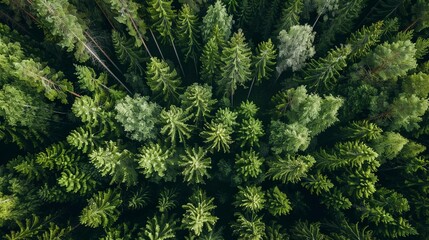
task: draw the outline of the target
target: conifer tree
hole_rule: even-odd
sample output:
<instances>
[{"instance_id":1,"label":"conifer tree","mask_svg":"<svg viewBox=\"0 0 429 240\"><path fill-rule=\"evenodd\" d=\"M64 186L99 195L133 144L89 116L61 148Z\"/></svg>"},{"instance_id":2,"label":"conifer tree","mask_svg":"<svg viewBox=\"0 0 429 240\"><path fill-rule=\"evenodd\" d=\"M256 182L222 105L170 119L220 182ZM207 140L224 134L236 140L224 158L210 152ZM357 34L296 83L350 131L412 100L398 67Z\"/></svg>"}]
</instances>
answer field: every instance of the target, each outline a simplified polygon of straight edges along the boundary
<instances>
[{"instance_id":1,"label":"conifer tree","mask_svg":"<svg viewBox=\"0 0 429 240\"><path fill-rule=\"evenodd\" d=\"M203 51L200 59L201 63L201 76L206 82L211 83L219 76L221 62L220 47L217 43L215 38L210 38L203 48Z\"/></svg>"},{"instance_id":2,"label":"conifer tree","mask_svg":"<svg viewBox=\"0 0 429 240\"><path fill-rule=\"evenodd\" d=\"M227 47L223 49L221 59L222 63L221 68L221 72L222 78L217 82L219 86L219 91L224 92L227 96L229 95L231 99L231 105L233 105L233 96L236 90L239 85L244 86L246 82L250 80L251 74L251 63L250 59L252 55L250 49L245 41L244 35L240 30L232 36L229 42Z\"/></svg>"},{"instance_id":3,"label":"conifer tree","mask_svg":"<svg viewBox=\"0 0 429 240\"><path fill-rule=\"evenodd\" d=\"M231 34L232 22L233 24L232 16L228 15L226 8L221 0L216 0L216 2L207 9L207 14L203 17L202 34L203 42L206 43L213 37L215 29L218 28L221 37L225 40L229 39Z\"/></svg>"},{"instance_id":4,"label":"conifer tree","mask_svg":"<svg viewBox=\"0 0 429 240\"><path fill-rule=\"evenodd\" d=\"M187 148L184 155L180 155L181 160L179 164L183 169L182 174L184 177L184 179L188 184L195 183L197 184L204 183L204 177L210 177L207 170L211 169L211 158L206 156L207 152L203 148L200 147L196 148Z\"/></svg>"},{"instance_id":5,"label":"conifer tree","mask_svg":"<svg viewBox=\"0 0 429 240\"><path fill-rule=\"evenodd\" d=\"M361 120L363 121L355 121L349 124L348 126L343 129L344 133L344 136L346 136L346 138L358 140L374 140L380 137L383 130L375 124L370 122L366 120Z\"/></svg>"},{"instance_id":6,"label":"conifer tree","mask_svg":"<svg viewBox=\"0 0 429 240\"><path fill-rule=\"evenodd\" d=\"M205 138L204 142L210 145L207 147L213 152L214 150L219 151L222 149L223 152L229 152L230 150L230 144L234 142L233 141L231 137L232 132L233 132L232 128L220 122L216 122L212 121L211 123L205 125L205 130L200 133L201 137Z\"/></svg>"},{"instance_id":7,"label":"conifer tree","mask_svg":"<svg viewBox=\"0 0 429 240\"><path fill-rule=\"evenodd\" d=\"M337 81L340 75L340 71L344 69L347 65L346 61L349 56L351 52L351 45L345 45L338 48L333 49L329 51L327 56L323 58L316 60L312 59L305 69L303 70L305 75L303 82L309 83L311 87L317 89L321 88L330 89Z\"/></svg>"},{"instance_id":8,"label":"conifer tree","mask_svg":"<svg viewBox=\"0 0 429 240\"><path fill-rule=\"evenodd\" d=\"M151 218L150 217L146 223L144 230L144 235L147 239L152 240L159 240L174 239L176 236L175 232L177 228L177 220L174 219L174 216L169 216L165 214L160 214L162 215L156 215Z\"/></svg>"},{"instance_id":9,"label":"conifer tree","mask_svg":"<svg viewBox=\"0 0 429 240\"><path fill-rule=\"evenodd\" d=\"M199 21L198 17L192 8L188 4L184 4L180 10L178 14L177 25L177 37L179 41L183 51L185 55L185 62L191 58L196 62L196 56L197 52L201 47L199 41L200 28Z\"/></svg>"},{"instance_id":10,"label":"conifer tree","mask_svg":"<svg viewBox=\"0 0 429 240\"><path fill-rule=\"evenodd\" d=\"M167 137L173 145L176 144L177 138L181 143L185 143L185 141L191 137L191 127L186 123L192 116L190 115L182 109L175 106L171 105L169 110L167 112L164 108L160 114L161 123L164 125L161 129L161 134L167 135Z\"/></svg>"},{"instance_id":11,"label":"conifer tree","mask_svg":"<svg viewBox=\"0 0 429 240\"><path fill-rule=\"evenodd\" d=\"M235 205L243 210L247 212L254 212L254 213L258 212L264 208L265 200L266 202L265 195L265 194L260 186L249 186L243 187L239 186L238 188L238 192L235 197L235 200L234 205Z\"/></svg>"},{"instance_id":12,"label":"conifer tree","mask_svg":"<svg viewBox=\"0 0 429 240\"><path fill-rule=\"evenodd\" d=\"M5 84L0 91L0 116L6 121L8 125L13 126L26 127L38 132L45 132L49 124L48 120L53 120L53 110L51 106L46 103L36 95L31 95L12 85Z\"/></svg>"},{"instance_id":13,"label":"conifer tree","mask_svg":"<svg viewBox=\"0 0 429 240\"><path fill-rule=\"evenodd\" d=\"M61 174L61 176L58 180L58 184L61 186L65 187L67 192L70 192L82 194L82 195L87 193L94 189L97 183L91 175L91 174L87 169L79 170L76 166L76 168L69 169L65 169Z\"/></svg>"},{"instance_id":14,"label":"conifer tree","mask_svg":"<svg viewBox=\"0 0 429 240\"><path fill-rule=\"evenodd\" d=\"M363 68L358 76L371 83L390 81L395 81L399 77L405 76L409 70L413 69L417 66L415 57L414 56L416 51L415 44L408 40L406 41L399 41L392 43L386 42L378 46L365 58L359 63L359 67Z\"/></svg>"},{"instance_id":15,"label":"conifer tree","mask_svg":"<svg viewBox=\"0 0 429 240\"><path fill-rule=\"evenodd\" d=\"M252 64L254 69L253 71L253 75L252 83L249 90L248 97L249 98L252 88L256 80L257 85L261 80L268 79L273 71L272 67L275 65L276 54L277 54L273 44L269 38L266 42L261 42L258 46L256 50L256 55L252 59Z\"/></svg>"},{"instance_id":16,"label":"conifer tree","mask_svg":"<svg viewBox=\"0 0 429 240\"><path fill-rule=\"evenodd\" d=\"M126 25L129 34L135 39L134 43L136 47L140 47L143 44L147 53L151 57L151 53L146 44L145 40L145 36L147 27L144 21L139 15L138 10L143 7L132 0L104 0L110 7L115 14L116 15L115 19L120 23Z\"/></svg>"},{"instance_id":17,"label":"conifer tree","mask_svg":"<svg viewBox=\"0 0 429 240\"><path fill-rule=\"evenodd\" d=\"M202 85L198 84L199 83L195 83L189 86L188 86L183 95L181 95L181 101L182 107L187 113L192 113L194 122L198 122L199 121L204 120L208 117L210 117L210 113L213 109L214 105L217 101L212 98L212 88L206 84Z\"/></svg>"},{"instance_id":18,"label":"conifer tree","mask_svg":"<svg viewBox=\"0 0 429 240\"><path fill-rule=\"evenodd\" d=\"M291 27L299 24L300 16L301 13L303 9L304 5L302 0L292 0L286 2L282 10L281 17L279 21L279 23L277 27L277 33L283 30L288 31Z\"/></svg>"},{"instance_id":19,"label":"conifer tree","mask_svg":"<svg viewBox=\"0 0 429 240\"><path fill-rule=\"evenodd\" d=\"M169 101L174 102L178 100L179 93L176 91L180 89L181 79L177 75L176 69L171 69L166 62L155 57L151 59L147 66L146 74L147 78L147 83L151 90L159 96L162 96L163 101Z\"/></svg>"},{"instance_id":20,"label":"conifer tree","mask_svg":"<svg viewBox=\"0 0 429 240\"><path fill-rule=\"evenodd\" d=\"M237 141L241 142L240 146L243 147L246 145L248 145L252 147L255 146L259 146L259 140L264 134L263 126L261 120L251 117L248 119L243 119L241 123L240 122L239 127L237 131L238 134Z\"/></svg>"},{"instance_id":21,"label":"conifer tree","mask_svg":"<svg viewBox=\"0 0 429 240\"><path fill-rule=\"evenodd\" d=\"M148 11L153 22L152 28L156 29L161 36L163 41L166 42L168 39L172 45L178 61L181 70L184 75L184 71L174 43L173 32L173 22L176 17L175 11L172 7L173 0L150 0L147 2L148 6L147 11Z\"/></svg>"},{"instance_id":22,"label":"conifer tree","mask_svg":"<svg viewBox=\"0 0 429 240\"><path fill-rule=\"evenodd\" d=\"M267 175L271 177L274 180L279 180L285 183L289 182L294 183L301 181L301 179L306 177L308 172L312 166L316 163L315 159L309 155L299 155L295 156L291 155L288 155L284 158L277 157L268 162L269 166L269 170L267 171Z\"/></svg>"},{"instance_id":23,"label":"conifer tree","mask_svg":"<svg viewBox=\"0 0 429 240\"><path fill-rule=\"evenodd\" d=\"M110 141L109 142L105 142L106 148L100 147L92 152L89 156L91 161L97 169L98 169L102 176L110 175L112 179L111 183L115 182L120 183L124 183L129 186L137 184L137 173L135 169L136 167L131 154L128 150L120 150L114 142Z\"/></svg>"},{"instance_id":24,"label":"conifer tree","mask_svg":"<svg viewBox=\"0 0 429 240\"><path fill-rule=\"evenodd\" d=\"M88 42L85 32L88 28L85 22L84 22L76 16L76 8L67 1L63 0L48 1L44 0L37 0L32 2L32 6L35 10L41 22L46 25L46 28L50 28L49 33L60 38L59 46L66 48L68 52L75 50L75 56L77 60L84 62L90 58Z\"/></svg>"},{"instance_id":25,"label":"conifer tree","mask_svg":"<svg viewBox=\"0 0 429 240\"><path fill-rule=\"evenodd\" d=\"M311 138L310 135L310 130L301 124L297 123L290 124L286 124L280 121L272 121L270 127L270 131L269 142L271 146L271 150L276 154L289 153L295 153L300 150L302 151L306 150L310 143ZM287 141L287 145L283 144Z\"/></svg>"},{"instance_id":26,"label":"conifer tree","mask_svg":"<svg viewBox=\"0 0 429 240\"><path fill-rule=\"evenodd\" d=\"M272 215L277 216L285 215L289 213L292 209L290 200L288 199L286 194L280 191L278 187L276 185L274 188L270 189L267 193L267 206L268 210Z\"/></svg>"},{"instance_id":27,"label":"conifer tree","mask_svg":"<svg viewBox=\"0 0 429 240\"><path fill-rule=\"evenodd\" d=\"M368 27L364 26L356 32L352 33L350 37L348 38L346 43L352 46L352 51L349 58L356 59L364 56L370 52L371 48L379 42L381 37L383 33L383 28L385 24L383 21L379 21L372 24Z\"/></svg>"},{"instance_id":28,"label":"conifer tree","mask_svg":"<svg viewBox=\"0 0 429 240\"><path fill-rule=\"evenodd\" d=\"M122 203L120 196L120 194L110 189L104 192L101 191L96 193L88 200L88 204L82 211L80 216L80 220L81 224L94 228L102 226L101 227L105 228L117 221L120 215L119 207Z\"/></svg>"},{"instance_id":29,"label":"conifer tree","mask_svg":"<svg viewBox=\"0 0 429 240\"><path fill-rule=\"evenodd\" d=\"M189 199L188 203L181 207L186 211L183 217L182 222L185 228L193 232L197 237L201 234L204 228L211 232L214 226L218 219L218 217L212 215L211 211L217 207L213 204L214 198L207 197L205 192L203 190L197 189Z\"/></svg>"},{"instance_id":30,"label":"conifer tree","mask_svg":"<svg viewBox=\"0 0 429 240\"><path fill-rule=\"evenodd\" d=\"M232 225L233 230L233 234L240 240L250 239L257 240L261 240L264 238L265 234L265 224L263 221L261 216L256 215L256 213L245 214L239 213L235 213L236 220Z\"/></svg>"},{"instance_id":31,"label":"conifer tree","mask_svg":"<svg viewBox=\"0 0 429 240\"><path fill-rule=\"evenodd\" d=\"M239 156L237 153L235 159L235 163L237 170L237 172L245 179L256 178L262 173L262 169L261 168L264 161L264 159L258 154L253 150L249 150L251 151L242 151Z\"/></svg>"},{"instance_id":32,"label":"conifer tree","mask_svg":"<svg viewBox=\"0 0 429 240\"><path fill-rule=\"evenodd\" d=\"M116 114L115 118L124 128L124 130L128 133L130 138L134 140L141 141L155 139L158 130L156 125L159 123L158 117L161 111L160 105L148 101L148 97L142 97L137 95L133 98L127 96L121 100L118 101L115 106Z\"/></svg>"},{"instance_id":33,"label":"conifer tree","mask_svg":"<svg viewBox=\"0 0 429 240\"><path fill-rule=\"evenodd\" d=\"M163 149L159 144L153 143L152 142L140 148L140 152L138 155L137 161L139 165L139 168L141 168L143 173L145 174L146 178L156 177L160 177L162 178L167 175L168 177L168 169L169 165L175 164L168 161L173 153L172 151Z\"/></svg>"}]
</instances>

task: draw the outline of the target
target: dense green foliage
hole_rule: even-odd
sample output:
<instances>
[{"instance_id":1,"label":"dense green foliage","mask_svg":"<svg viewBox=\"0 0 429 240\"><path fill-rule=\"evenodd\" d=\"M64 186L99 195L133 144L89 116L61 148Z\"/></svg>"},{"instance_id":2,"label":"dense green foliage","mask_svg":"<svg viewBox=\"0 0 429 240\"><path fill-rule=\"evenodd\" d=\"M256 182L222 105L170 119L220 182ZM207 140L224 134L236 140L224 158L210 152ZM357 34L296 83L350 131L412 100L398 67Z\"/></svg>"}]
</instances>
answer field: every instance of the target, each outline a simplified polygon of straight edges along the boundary
<instances>
[{"instance_id":1,"label":"dense green foliage","mask_svg":"<svg viewBox=\"0 0 429 240\"><path fill-rule=\"evenodd\" d=\"M429 236L429 3L424 0L144 0L0 0L0 191L0 239L36 239L165 240L169 239L208 240L236 239L243 240L371 240L398 239L427 240Z\"/></svg>"}]
</instances>

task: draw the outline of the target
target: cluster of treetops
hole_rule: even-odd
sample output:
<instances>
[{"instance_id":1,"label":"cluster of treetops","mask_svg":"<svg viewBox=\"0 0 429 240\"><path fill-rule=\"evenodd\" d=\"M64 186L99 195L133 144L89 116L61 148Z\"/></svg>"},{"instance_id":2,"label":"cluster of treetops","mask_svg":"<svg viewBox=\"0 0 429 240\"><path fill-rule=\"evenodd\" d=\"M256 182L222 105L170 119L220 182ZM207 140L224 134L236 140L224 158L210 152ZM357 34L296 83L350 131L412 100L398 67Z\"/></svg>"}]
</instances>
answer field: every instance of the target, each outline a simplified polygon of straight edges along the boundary
<instances>
[{"instance_id":1,"label":"cluster of treetops","mask_svg":"<svg viewBox=\"0 0 429 240\"><path fill-rule=\"evenodd\" d=\"M0 238L5 239L40 239L160 240L169 239L206 240L236 239L245 240L338 240L429 239L429 114L429 38L429 0L419 0L134 0L0 0Z\"/></svg>"}]
</instances>

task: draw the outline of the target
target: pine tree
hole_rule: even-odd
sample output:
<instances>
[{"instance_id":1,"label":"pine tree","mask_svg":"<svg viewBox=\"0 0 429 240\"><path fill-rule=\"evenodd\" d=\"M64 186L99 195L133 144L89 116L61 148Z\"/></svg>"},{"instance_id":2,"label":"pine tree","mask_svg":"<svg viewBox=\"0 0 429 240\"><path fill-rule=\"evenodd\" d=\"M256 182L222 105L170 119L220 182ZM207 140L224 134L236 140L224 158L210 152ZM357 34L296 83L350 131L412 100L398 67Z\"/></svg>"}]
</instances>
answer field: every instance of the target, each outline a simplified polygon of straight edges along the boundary
<instances>
[{"instance_id":1,"label":"pine tree","mask_svg":"<svg viewBox=\"0 0 429 240\"><path fill-rule=\"evenodd\" d=\"M12 85L5 84L0 91L0 115L9 126L14 126L32 129L37 132L45 132L50 124L48 121L53 121L53 110L51 106L46 103L37 95L32 96L31 93L28 93Z\"/></svg>"},{"instance_id":2,"label":"pine tree","mask_svg":"<svg viewBox=\"0 0 429 240\"><path fill-rule=\"evenodd\" d=\"M316 162L316 161L312 156L308 155L300 155L294 156L288 155L284 158L277 157L268 162L269 166L267 173L267 175L271 177L272 180L279 180L285 183L289 182L294 183L301 181L301 179L306 177L308 172Z\"/></svg>"},{"instance_id":3,"label":"pine tree","mask_svg":"<svg viewBox=\"0 0 429 240\"><path fill-rule=\"evenodd\" d=\"M352 34L347 40L347 44L352 46L352 51L350 55L350 59L358 59L364 56L369 53L372 47L376 45L380 40L383 33L383 28L386 24L382 21L379 21L372 24L368 27L364 26L360 29Z\"/></svg>"},{"instance_id":4,"label":"pine tree","mask_svg":"<svg viewBox=\"0 0 429 240\"><path fill-rule=\"evenodd\" d=\"M101 227L105 228L117 221L120 215L119 207L122 203L120 196L120 194L110 189L106 191L100 191L96 193L88 200L88 204L82 211L80 216L80 220L81 224L94 228Z\"/></svg>"},{"instance_id":5,"label":"pine tree","mask_svg":"<svg viewBox=\"0 0 429 240\"><path fill-rule=\"evenodd\" d=\"M253 86L256 80L257 85L263 80L269 78L273 70L272 68L275 64L275 60L277 54L273 44L269 38L267 41L259 43L256 51L256 55L252 59L252 64L254 69L253 72L253 78L252 83L249 90L248 97L249 97Z\"/></svg>"},{"instance_id":6,"label":"pine tree","mask_svg":"<svg viewBox=\"0 0 429 240\"><path fill-rule=\"evenodd\" d=\"M306 179L302 182L302 186L306 188L308 190L313 194L319 195L322 193L329 192L332 187L334 187L333 183L331 181L327 176L322 174L319 172L315 173L317 174L313 174L305 178Z\"/></svg>"},{"instance_id":7,"label":"pine tree","mask_svg":"<svg viewBox=\"0 0 429 240\"><path fill-rule=\"evenodd\" d=\"M165 188L161 190L160 195L158 199L157 208L161 213L168 212L173 209L177 207L177 202L178 192L174 189Z\"/></svg>"},{"instance_id":8,"label":"pine tree","mask_svg":"<svg viewBox=\"0 0 429 240\"><path fill-rule=\"evenodd\" d=\"M416 51L415 44L408 40L406 41L399 41L392 43L384 42L383 44L379 45L365 58L359 63L359 66L362 70L358 73L358 77L376 85L377 82L394 81L399 77L405 76L409 70L416 68L416 60L414 56Z\"/></svg>"},{"instance_id":9,"label":"pine tree","mask_svg":"<svg viewBox=\"0 0 429 240\"><path fill-rule=\"evenodd\" d=\"M265 235L265 224L262 219L262 217L257 215L254 213L249 214L235 213L236 220L232 225L233 231L233 235L237 236L237 239L242 240L250 239L255 240L260 240L264 239Z\"/></svg>"},{"instance_id":10,"label":"pine tree","mask_svg":"<svg viewBox=\"0 0 429 240\"><path fill-rule=\"evenodd\" d=\"M221 36L225 41L230 37L233 20L233 17L228 14L224 5L221 0L217 0L214 4L209 7L206 14L203 18L202 32L203 42L206 43L212 38L214 34L215 28L218 28Z\"/></svg>"},{"instance_id":11,"label":"pine tree","mask_svg":"<svg viewBox=\"0 0 429 240\"><path fill-rule=\"evenodd\" d=\"M280 191L278 187L276 185L274 188L270 189L267 193L267 205L266 203L269 212L274 216L278 216L287 215L292 209L291 203L286 194Z\"/></svg>"},{"instance_id":12,"label":"pine tree","mask_svg":"<svg viewBox=\"0 0 429 240\"><path fill-rule=\"evenodd\" d=\"M192 117L187 112L183 111L184 110L173 105L172 104L167 112L164 108L161 112L160 116L161 122L164 125L161 129L160 133L168 136L166 136L174 146L177 139L182 143L186 143L184 142L191 137L191 128L186 122Z\"/></svg>"},{"instance_id":13,"label":"pine tree","mask_svg":"<svg viewBox=\"0 0 429 240\"><path fill-rule=\"evenodd\" d=\"M244 86L246 82L250 80L251 74L251 61L250 59L252 55L250 49L245 41L244 35L240 30L233 35L229 42L227 47L223 49L221 59L222 63L221 68L221 72L222 78L217 82L219 86L219 91L224 93L225 95L229 95L231 99L231 105L233 105L233 96L236 90L239 85Z\"/></svg>"},{"instance_id":14,"label":"pine tree","mask_svg":"<svg viewBox=\"0 0 429 240\"><path fill-rule=\"evenodd\" d=\"M349 124L347 127L343 128L344 136L349 139L360 140L373 140L377 139L382 136L381 135L383 131L382 129L375 124L370 122L366 120L361 120L363 121L355 121Z\"/></svg>"},{"instance_id":15,"label":"pine tree","mask_svg":"<svg viewBox=\"0 0 429 240\"><path fill-rule=\"evenodd\" d=\"M66 189L67 192L79 193L79 194L83 195L94 190L94 189L97 184L97 183L93 178L91 173L86 169L85 168L81 170L76 167L71 169L66 169L61 173L61 177L59 178L58 179L58 184Z\"/></svg>"},{"instance_id":16,"label":"pine tree","mask_svg":"<svg viewBox=\"0 0 429 240\"><path fill-rule=\"evenodd\" d=\"M131 153L127 150L121 150L114 141L105 142L105 147L100 147L89 154L90 160L101 174L103 176L110 175L112 178L111 183L115 182L120 183L124 183L128 186L135 185L137 182L137 173L135 169L136 167Z\"/></svg>"},{"instance_id":17,"label":"pine tree","mask_svg":"<svg viewBox=\"0 0 429 240\"><path fill-rule=\"evenodd\" d=\"M91 132L93 131L89 128L79 127L71 132L67 137L67 142L72 146L80 150L84 153L87 153L92 151L97 147L100 145L100 137L93 133Z\"/></svg>"},{"instance_id":18,"label":"pine tree","mask_svg":"<svg viewBox=\"0 0 429 240\"><path fill-rule=\"evenodd\" d=\"M240 146L243 147L246 145L248 145L252 147L255 146L259 146L259 142L260 138L264 135L263 125L261 120L250 117L252 118L242 120L237 131L238 134L237 141L241 142Z\"/></svg>"},{"instance_id":19,"label":"pine tree","mask_svg":"<svg viewBox=\"0 0 429 240\"><path fill-rule=\"evenodd\" d=\"M407 95L411 95L413 94L420 98L427 98L429 94L429 75L425 73L421 72L420 72L407 76L406 79L403 81L402 86L403 92L407 94Z\"/></svg>"},{"instance_id":20,"label":"pine tree","mask_svg":"<svg viewBox=\"0 0 429 240\"><path fill-rule=\"evenodd\" d=\"M288 31L291 27L299 24L300 16L301 13L303 9L304 5L302 0L293 0L286 2L285 5L282 10L281 17L279 21L279 23L277 27L277 33L283 30Z\"/></svg>"},{"instance_id":21,"label":"pine tree","mask_svg":"<svg viewBox=\"0 0 429 240\"><path fill-rule=\"evenodd\" d=\"M128 73L134 73L139 75L143 75L145 70L143 66L143 52L139 49L134 46L135 41L128 39L120 34L120 33L116 31L112 31L112 40L113 46L115 50L116 55L121 64L128 67Z\"/></svg>"},{"instance_id":22,"label":"pine tree","mask_svg":"<svg viewBox=\"0 0 429 240\"><path fill-rule=\"evenodd\" d=\"M271 146L271 150L276 154L289 153L295 153L301 150L302 151L306 150L310 143L310 130L301 124L297 123L290 124L286 124L280 121L272 121L270 127L270 131L269 142ZM288 144L284 144L286 141Z\"/></svg>"},{"instance_id":23,"label":"pine tree","mask_svg":"<svg viewBox=\"0 0 429 240\"><path fill-rule=\"evenodd\" d=\"M419 122L423 121L422 117L428 109L429 105L429 100L424 98L420 98L415 95L414 94L410 96L406 94L401 94L396 98L395 98L390 106L390 111L388 115L390 121L389 125L390 129L394 130L405 129L405 131L409 132L420 127Z\"/></svg>"},{"instance_id":24,"label":"pine tree","mask_svg":"<svg viewBox=\"0 0 429 240\"><path fill-rule=\"evenodd\" d=\"M350 142L338 143L336 144L333 150L329 152L323 149L315 155L317 162L317 167L322 170L326 170L333 171L339 168L351 166L352 167L362 168L364 165L373 168L377 168L380 164L377 160L378 155L379 157L379 152L373 149L367 145L361 142L357 141L348 141Z\"/></svg>"},{"instance_id":25,"label":"pine tree","mask_svg":"<svg viewBox=\"0 0 429 240\"><path fill-rule=\"evenodd\" d=\"M204 178L209 178L208 170L211 169L211 158L206 156L207 152L203 148L200 147L196 148L187 148L184 155L180 155L181 160L178 165L183 168L182 175L184 176L184 180L189 184L195 183L197 184L204 183Z\"/></svg>"},{"instance_id":26,"label":"pine tree","mask_svg":"<svg viewBox=\"0 0 429 240\"><path fill-rule=\"evenodd\" d=\"M150 60L147 66L146 74L147 78L147 83L151 90L159 96L162 94L164 101L169 101L174 102L178 100L179 93L176 91L180 89L181 79L177 75L176 69L171 69L166 62L155 57Z\"/></svg>"},{"instance_id":27,"label":"pine tree","mask_svg":"<svg viewBox=\"0 0 429 240\"><path fill-rule=\"evenodd\" d=\"M235 197L235 200L234 205L241 208L245 211L248 212L256 213L263 209L266 200L265 198L265 194L262 190L262 187L258 186L249 186L243 187L239 186L238 188L238 192Z\"/></svg>"},{"instance_id":28,"label":"pine tree","mask_svg":"<svg viewBox=\"0 0 429 240\"><path fill-rule=\"evenodd\" d=\"M213 204L214 198L210 198L206 196L206 193L202 190L197 189L194 193L189 199L188 203L182 206L185 211L182 221L184 228L189 230L193 232L198 237L202 232L205 227L210 232L219 218L213 215L212 215L211 211L217 207Z\"/></svg>"},{"instance_id":29,"label":"pine tree","mask_svg":"<svg viewBox=\"0 0 429 240\"><path fill-rule=\"evenodd\" d=\"M181 70L184 75L184 71L179 57L174 43L173 34L173 22L176 17L176 12L172 7L173 0L150 0L147 2L148 6L147 10L153 22L152 27L158 31L161 36L163 41L166 42L168 39L172 45L178 61Z\"/></svg>"},{"instance_id":30,"label":"pine tree","mask_svg":"<svg viewBox=\"0 0 429 240\"><path fill-rule=\"evenodd\" d=\"M221 49L219 45L217 43L216 38L210 38L203 48L202 54L200 59L201 63L201 69L200 74L203 79L207 82L212 83L214 79L215 81L219 75L221 62L221 57L220 53Z\"/></svg>"},{"instance_id":31,"label":"pine tree","mask_svg":"<svg viewBox=\"0 0 429 240\"><path fill-rule=\"evenodd\" d=\"M169 216L165 214L160 214L162 215L156 215L151 218L150 217L146 223L144 230L144 235L147 239L152 240L159 240L174 239L176 236L175 232L177 229L177 220L174 219L174 216Z\"/></svg>"},{"instance_id":32,"label":"pine tree","mask_svg":"<svg viewBox=\"0 0 429 240\"><path fill-rule=\"evenodd\" d=\"M115 19L120 23L126 25L129 34L135 39L134 43L136 47L140 47L143 44L147 53L148 53L151 58L151 53L146 44L145 40L145 36L147 27L144 21L139 15L138 10L143 7L132 0L104 0L110 7L111 9L116 15Z\"/></svg>"},{"instance_id":33,"label":"pine tree","mask_svg":"<svg viewBox=\"0 0 429 240\"><path fill-rule=\"evenodd\" d=\"M236 168L238 173L245 179L256 178L262 173L262 169L261 168L264 161L264 159L258 154L253 150L249 150L251 151L243 151L239 154L241 155L236 154L235 161Z\"/></svg>"},{"instance_id":34,"label":"pine tree","mask_svg":"<svg viewBox=\"0 0 429 240\"><path fill-rule=\"evenodd\" d=\"M157 177L161 177L168 176L168 172L167 172L169 165L174 164L168 162L168 161L173 153L171 150L166 150L162 148L159 144L153 143L152 142L140 148L140 152L138 155L137 161L139 165L139 168L143 170L141 171L145 174L146 178Z\"/></svg>"},{"instance_id":35,"label":"pine tree","mask_svg":"<svg viewBox=\"0 0 429 240\"><path fill-rule=\"evenodd\" d=\"M49 34L57 37L60 39L59 44L61 47L66 48L68 52L75 50L75 58L83 63L90 58L88 42L85 32L87 31L88 27L85 22L84 22L76 16L76 8L67 1L63 0L48 1L46 0L37 0L32 2L32 6L36 11L39 18L45 26L46 30Z\"/></svg>"},{"instance_id":36,"label":"pine tree","mask_svg":"<svg viewBox=\"0 0 429 240\"><path fill-rule=\"evenodd\" d=\"M205 138L204 142L208 144L209 144L208 149L213 152L214 150L219 151L222 149L223 152L229 152L230 150L230 146L233 142L231 135L233 131L231 127L228 126L223 123L218 123L213 121L210 123L205 125L205 130L200 133L201 137Z\"/></svg>"},{"instance_id":37,"label":"pine tree","mask_svg":"<svg viewBox=\"0 0 429 240\"><path fill-rule=\"evenodd\" d=\"M200 85L197 83L195 83L189 86L188 86L183 95L181 95L181 101L182 107L187 113L192 113L194 121L195 122L201 121L202 119L204 122L207 117L210 117L210 113L214 106L213 106L217 101L212 98L212 88L206 84Z\"/></svg>"},{"instance_id":38,"label":"pine tree","mask_svg":"<svg viewBox=\"0 0 429 240\"><path fill-rule=\"evenodd\" d=\"M155 139L158 129L156 125L160 122L158 117L161 111L160 105L148 101L148 97L142 97L137 95L133 98L127 96L121 100L117 101L115 106L116 114L115 119L124 127L124 131L128 133L130 138L134 140L140 141L144 141L148 140Z\"/></svg>"},{"instance_id":39,"label":"pine tree","mask_svg":"<svg viewBox=\"0 0 429 240\"><path fill-rule=\"evenodd\" d=\"M182 47L182 50L185 54L185 63L190 57L196 61L196 56L197 52L201 47L199 41L200 28L198 16L197 15L188 4L184 4L178 14L177 25L177 37Z\"/></svg>"},{"instance_id":40,"label":"pine tree","mask_svg":"<svg viewBox=\"0 0 429 240\"><path fill-rule=\"evenodd\" d=\"M351 52L351 45L345 45L338 48L333 49L329 51L327 56L323 58L320 58L317 60L312 59L311 61L303 71L305 75L303 82L309 83L312 88L320 89L319 88L331 89L333 85L335 85L340 75L340 71L344 69L347 65L346 61L349 56Z\"/></svg>"},{"instance_id":41,"label":"pine tree","mask_svg":"<svg viewBox=\"0 0 429 240\"><path fill-rule=\"evenodd\" d=\"M306 221L302 222L303 221L298 221L298 223L293 227L292 231L292 235L294 239L300 240L311 239L326 240L330 239L327 236L320 232L320 225L322 225L318 222L312 223L310 223Z\"/></svg>"}]
</instances>

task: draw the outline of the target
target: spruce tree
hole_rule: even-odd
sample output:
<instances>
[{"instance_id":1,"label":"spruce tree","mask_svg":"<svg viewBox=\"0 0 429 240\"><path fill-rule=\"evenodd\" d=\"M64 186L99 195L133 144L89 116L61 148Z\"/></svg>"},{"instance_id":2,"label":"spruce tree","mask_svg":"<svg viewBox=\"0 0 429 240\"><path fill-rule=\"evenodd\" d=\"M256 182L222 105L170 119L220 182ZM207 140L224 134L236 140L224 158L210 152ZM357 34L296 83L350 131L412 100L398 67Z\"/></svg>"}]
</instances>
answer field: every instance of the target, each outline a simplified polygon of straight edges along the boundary
<instances>
[{"instance_id":1,"label":"spruce tree","mask_svg":"<svg viewBox=\"0 0 429 240\"><path fill-rule=\"evenodd\" d=\"M221 76L223 77L216 82L219 86L219 91L224 92L225 95L230 97L231 101L231 105L233 105L233 97L236 90L239 85L245 86L245 83L249 81L251 76L251 63L250 59L252 55L250 49L245 41L245 37L241 30L233 35L228 43L228 46L223 49L221 59L222 63L221 68Z\"/></svg>"}]
</instances>

